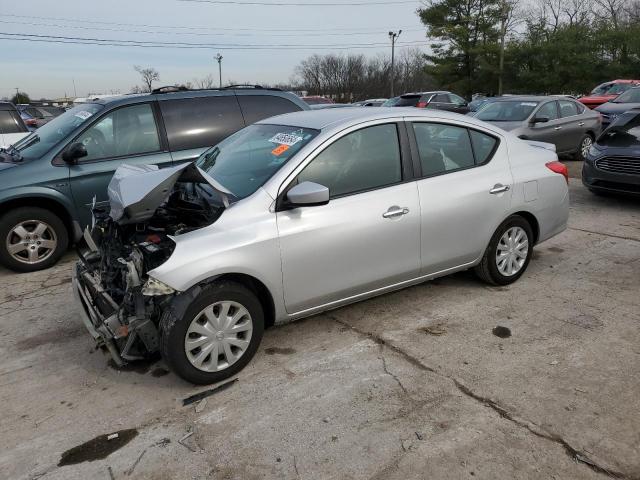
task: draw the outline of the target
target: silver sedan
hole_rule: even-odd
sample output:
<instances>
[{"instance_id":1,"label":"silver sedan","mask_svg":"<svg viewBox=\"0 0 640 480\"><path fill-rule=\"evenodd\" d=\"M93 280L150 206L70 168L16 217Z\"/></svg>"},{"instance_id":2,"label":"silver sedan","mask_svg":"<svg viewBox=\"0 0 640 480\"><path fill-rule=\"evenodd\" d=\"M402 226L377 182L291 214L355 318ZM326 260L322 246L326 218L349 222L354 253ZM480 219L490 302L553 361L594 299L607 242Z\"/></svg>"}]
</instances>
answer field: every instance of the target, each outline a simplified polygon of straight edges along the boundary
<instances>
[{"instance_id":1,"label":"silver sedan","mask_svg":"<svg viewBox=\"0 0 640 480\"><path fill-rule=\"evenodd\" d=\"M474 116L479 119L493 124L512 133L522 139L545 142L554 144L558 153L563 154L575 155L577 159L584 160L589 149L601 131L602 125L602 116L597 112L593 111L571 98L552 96L524 96L518 97L510 96L501 98L490 103L485 104Z\"/></svg>"},{"instance_id":2,"label":"silver sedan","mask_svg":"<svg viewBox=\"0 0 640 480\"><path fill-rule=\"evenodd\" d=\"M482 280L496 286L514 282L526 271L534 246L565 230L568 218L567 172L550 145L527 143L501 129L475 119L446 112L411 109L356 108L292 113L264 120L240 131L204 153L196 163L158 170L122 167L108 188L112 199L111 215L96 219L100 237L77 266L74 283L89 331L121 364L160 351L171 368L184 379L196 383L212 383L235 374L247 364L258 348L265 326L304 317L458 271L473 269Z\"/></svg>"}]
</instances>

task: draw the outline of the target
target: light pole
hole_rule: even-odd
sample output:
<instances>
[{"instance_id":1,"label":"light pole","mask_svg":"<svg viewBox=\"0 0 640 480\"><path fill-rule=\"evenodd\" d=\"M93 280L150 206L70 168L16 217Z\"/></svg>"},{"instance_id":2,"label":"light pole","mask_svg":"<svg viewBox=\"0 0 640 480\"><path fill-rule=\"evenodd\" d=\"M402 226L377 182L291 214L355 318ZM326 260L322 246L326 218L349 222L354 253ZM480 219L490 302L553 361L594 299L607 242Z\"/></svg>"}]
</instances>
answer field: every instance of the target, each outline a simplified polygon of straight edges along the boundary
<instances>
[{"instance_id":1,"label":"light pole","mask_svg":"<svg viewBox=\"0 0 640 480\"><path fill-rule=\"evenodd\" d=\"M220 53L216 53L218 54L214 57L217 61L219 66L219 87L222 88L222 81L221 68L221 64L223 57Z\"/></svg>"},{"instance_id":2,"label":"light pole","mask_svg":"<svg viewBox=\"0 0 640 480\"><path fill-rule=\"evenodd\" d=\"M394 78L395 74L394 63L394 59L395 43L397 39L403 30L399 30L398 32L389 31L388 35L391 40L392 50L391 54L391 58L390 93L390 97L394 97Z\"/></svg>"}]
</instances>

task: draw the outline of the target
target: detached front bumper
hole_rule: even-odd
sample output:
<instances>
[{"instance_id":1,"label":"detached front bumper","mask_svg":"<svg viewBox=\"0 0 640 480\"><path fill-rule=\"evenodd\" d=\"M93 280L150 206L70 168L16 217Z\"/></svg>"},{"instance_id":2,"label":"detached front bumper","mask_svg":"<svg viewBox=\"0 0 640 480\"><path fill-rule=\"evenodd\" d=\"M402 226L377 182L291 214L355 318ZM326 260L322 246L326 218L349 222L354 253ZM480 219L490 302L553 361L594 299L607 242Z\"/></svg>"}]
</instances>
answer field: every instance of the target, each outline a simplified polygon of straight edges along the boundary
<instances>
[{"instance_id":1,"label":"detached front bumper","mask_svg":"<svg viewBox=\"0 0 640 480\"><path fill-rule=\"evenodd\" d=\"M159 337L157 327L151 319L145 306L144 299L140 293L136 303L138 307L137 315L127 315L123 310L102 287L95 277L88 270L82 260L77 262L73 269L72 276L72 283L75 300L79 304L82 321L98 347L107 349L117 366L121 366L131 361L142 359L159 350Z\"/></svg>"}]
</instances>

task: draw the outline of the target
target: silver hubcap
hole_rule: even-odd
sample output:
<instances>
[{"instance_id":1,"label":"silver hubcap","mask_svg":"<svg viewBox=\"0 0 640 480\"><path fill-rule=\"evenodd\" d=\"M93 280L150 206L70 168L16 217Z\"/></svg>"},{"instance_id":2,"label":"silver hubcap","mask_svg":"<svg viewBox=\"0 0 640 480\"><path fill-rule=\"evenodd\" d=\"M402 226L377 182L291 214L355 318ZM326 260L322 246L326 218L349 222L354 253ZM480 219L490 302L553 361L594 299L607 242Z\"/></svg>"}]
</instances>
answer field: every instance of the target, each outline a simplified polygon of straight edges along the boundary
<instances>
[{"instance_id":1,"label":"silver hubcap","mask_svg":"<svg viewBox=\"0 0 640 480\"><path fill-rule=\"evenodd\" d=\"M12 258L22 263L31 264L35 264L43 261L52 255L56 248L57 244L57 239L56 234L53 228L45 222L38 220L26 220L15 226L8 234L6 240L6 248Z\"/></svg>"},{"instance_id":2,"label":"silver hubcap","mask_svg":"<svg viewBox=\"0 0 640 480\"><path fill-rule=\"evenodd\" d=\"M496 252L496 264L500 273L505 276L511 276L517 274L522 268L527 257L529 247L528 242L528 238L525 230L520 227L511 227L503 234L498 244Z\"/></svg>"},{"instance_id":3,"label":"silver hubcap","mask_svg":"<svg viewBox=\"0 0 640 480\"><path fill-rule=\"evenodd\" d=\"M586 137L582 142L581 151L582 156L585 157L588 153L588 152L592 145L592 140L590 137Z\"/></svg>"},{"instance_id":4,"label":"silver hubcap","mask_svg":"<svg viewBox=\"0 0 640 480\"><path fill-rule=\"evenodd\" d=\"M250 343L252 332L252 319L247 309L242 305L233 301L221 301L213 304L202 310L192 321L185 336L185 350L187 358L194 367L203 371L214 372L226 369L242 357Z\"/></svg>"}]
</instances>

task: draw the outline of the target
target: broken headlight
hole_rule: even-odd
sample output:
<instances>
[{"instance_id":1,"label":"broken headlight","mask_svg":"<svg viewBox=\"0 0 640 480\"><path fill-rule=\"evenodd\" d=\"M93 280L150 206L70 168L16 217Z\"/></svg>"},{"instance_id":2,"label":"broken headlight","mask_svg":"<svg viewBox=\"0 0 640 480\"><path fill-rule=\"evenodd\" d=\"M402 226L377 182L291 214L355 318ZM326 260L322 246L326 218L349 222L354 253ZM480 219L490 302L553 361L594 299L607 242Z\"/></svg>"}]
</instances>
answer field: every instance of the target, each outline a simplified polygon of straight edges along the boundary
<instances>
[{"instance_id":1,"label":"broken headlight","mask_svg":"<svg viewBox=\"0 0 640 480\"><path fill-rule=\"evenodd\" d=\"M171 287L156 279L150 276L149 278L142 288L142 294L146 296L152 296L167 295L175 293L175 290Z\"/></svg>"}]
</instances>

